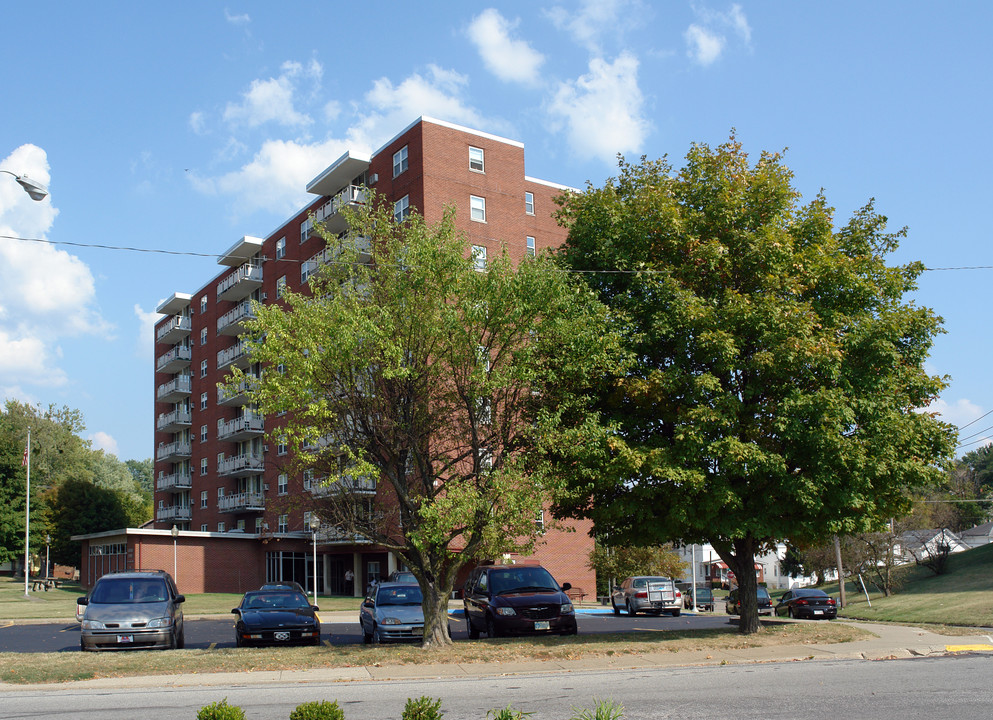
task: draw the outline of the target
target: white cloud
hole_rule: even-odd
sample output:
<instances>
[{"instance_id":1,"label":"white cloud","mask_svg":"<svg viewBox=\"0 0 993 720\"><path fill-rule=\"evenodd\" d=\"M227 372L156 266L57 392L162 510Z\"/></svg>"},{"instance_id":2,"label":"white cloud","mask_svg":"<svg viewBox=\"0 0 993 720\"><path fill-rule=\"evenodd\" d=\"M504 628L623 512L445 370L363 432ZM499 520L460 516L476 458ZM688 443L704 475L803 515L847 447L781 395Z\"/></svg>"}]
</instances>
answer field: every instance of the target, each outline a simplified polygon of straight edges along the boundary
<instances>
[{"instance_id":1,"label":"white cloud","mask_svg":"<svg viewBox=\"0 0 993 720\"><path fill-rule=\"evenodd\" d=\"M519 20L511 23L502 16L498 10L489 8L473 19L468 29L469 38L476 46L487 68L500 79L507 82L515 82L533 85L539 81L538 72L545 59L543 55L535 50L525 41L511 38L511 32L518 26Z\"/></svg>"},{"instance_id":2,"label":"white cloud","mask_svg":"<svg viewBox=\"0 0 993 720\"><path fill-rule=\"evenodd\" d=\"M942 398L938 398L929 405L926 411L939 413L941 420L948 422L960 427L977 420L983 415L983 409L967 399L961 398L950 403Z\"/></svg>"},{"instance_id":3,"label":"white cloud","mask_svg":"<svg viewBox=\"0 0 993 720\"><path fill-rule=\"evenodd\" d=\"M136 340L136 356L143 359L149 360L154 358L154 326L163 317L154 310L150 311L144 311L137 303L133 307L133 311L139 322L138 336Z\"/></svg>"},{"instance_id":4,"label":"white cloud","mask_svg":"<svg viewBox=\"0 0 993 720\"><path fill-rule=\"evenodd\" d=\"M189 115L189 124L194 133L198 135L202 135L206 133L206 123L203 112L199 111L195 111Z\"/></svg>"},{"instance_id":5,"label":"white cloud","mask_svg":"<svg viewBox=\"0 0 993 720\"><path fill-rule=\"evenodd\" d=\"M562 83L548 109L555 123L564 123L573 152L581 156L599 158L612 165L618 153L639 152L649 128L643 113L644 100L637 81L638 60L630 53L623 53L612 63L599 59L592 59L589 65L590 72L574 82Z\"/></svg>"},{"instance_id":6,"label":"white cloud","mask_svg":"<svg viewBox=\"0 0 993 720\"><path fill-rule=\"evenodd\" d=\"M735 31L742 39L746 44L750 44L751 40L751 29L749 24L740 5L734 4L728 14L728 19L729 23Z\"/></svg>"},{"instance_id":7,"label":"white cloud","mask_svg":"<svg viewBox=\"0 0 993 720\"><path fill-rule=\"evenodd\" d=\"M309 125L313 122L310 116L295 109L295 97L299 80L308 79L319 85L324 71L320 63L313 61L306 66L296 62L287 61L281 68L282 73L277 78L259 79L253 80L240 103L228 103L223 114L224 121L237 126L257 127L270 122L289 127L300 127Z\"/></svg>"},{"instance_id":8,"label":"white cloud","mask_svg":"<svg viewBox=\"0 0 993 720\"><path fill-rule=\"evenodd\" d=\"M557 28L567 31L575 41L597 56L602 54L602 36L609 34L621 37L626 30L640 26L651 12L651 8L638 0L582 0L577 8L555 7L545 12Z\"/></svg>"},{"instance_id":9,"label":"white cloud","mask_svg":"<svg viewBox=\"0 0 993 720\"><path fill-rule=\"evenodd\" d=\"M64 386L67 382L66 373L55 364L62 357L58 348L50 349L47 342L39 336L30 334L26 331L11 333L0 326L0 376L10 380L15 380L19 383L50 387Z\"/></svg>"},{"instance_id":10,"label":"white cloud","mask_svg":"<svg viewBox=\"0 0 993 720\"><path fill-rule=\"evenodd\" d=\"M110 435L100 430L89 435L88 439L90 440L94 450L103 450L106 454L119 455L118 442Z\"/></svg>"},{"instance_id":11,"label":"white cloud","mask_svg":"<svg viewBox=\"0 0 993 720\"><path fill-rule=\"evenodd\" d=\"M250 24L252 18L247 14L233 14L227 9L224 10L225 20L229 23L238 26Z\"/></svg>"},{"instance_id":12,"label":"white cloud","mask_svg":"<svg viewBox=\"0 0 993 720\"><path fill-rule=\"evenodd\" d=\"M707 66L719 59L724 47L725 41L724 37L695 24L691 24L685 32L684 36L688 46L687 55L701 65Z\"/></svg>"}]
</instances>

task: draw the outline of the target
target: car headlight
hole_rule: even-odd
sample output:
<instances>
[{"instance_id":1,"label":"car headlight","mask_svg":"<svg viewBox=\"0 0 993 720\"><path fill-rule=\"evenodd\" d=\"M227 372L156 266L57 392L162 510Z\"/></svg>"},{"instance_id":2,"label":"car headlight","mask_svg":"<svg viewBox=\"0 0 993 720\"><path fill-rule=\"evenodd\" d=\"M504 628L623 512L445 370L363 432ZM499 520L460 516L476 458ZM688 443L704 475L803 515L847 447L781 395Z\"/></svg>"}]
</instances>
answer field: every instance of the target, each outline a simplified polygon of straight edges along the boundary
<instances>
[{"instance_id":1,"label":"car headlight","mask_svg":"<svg viewBox=\"0 0 993 720\"><path fill-rule=\"evenodd\" d=\"M147 623L146 627L151 628L165 628L173 626L173 619L170 617L162 617L151 620Z\"/></svg>"},{"instance_id":2,"label":"car headlight","mask_svg":"<svg viewBox=\"0 0 993 720\"><path fill-rule=\"evenodd\" d=\"M397 618L393 617L386 617L379 622L384 625L398 625L402 624L401 620Z\"/></svg>"},{"instance_id":3,"label":"car headlight","mask_svg":"<svg viewBox=\"0 0 993 720\"><path fill-rule=\"evenodd\" d=\"M81 625L82 629L87 630L96 630L105 629L104 624L98 621L92 620L83 620Z\"/></svg>"},{"instance_id":4,"label":"car headlight","mask_svg":"<svg viewBox=\"0 0 993 720\"><path fill-rule=\"evenodd\" d=\"M496 607L496 614L504 616L512 616L516 615L516 610L512 607Z\"/></svg>"},{"instance_id":5,"label":"car headlight","mask_svg":"<svg viewBox=\"0 0 993 720\"><path fill-rule=\"evenodd\" d=\"M570 603L565 603L561 605L560 613L564 615L570 614L574 614L574 606Z\"/></svg>"}]
</instances>

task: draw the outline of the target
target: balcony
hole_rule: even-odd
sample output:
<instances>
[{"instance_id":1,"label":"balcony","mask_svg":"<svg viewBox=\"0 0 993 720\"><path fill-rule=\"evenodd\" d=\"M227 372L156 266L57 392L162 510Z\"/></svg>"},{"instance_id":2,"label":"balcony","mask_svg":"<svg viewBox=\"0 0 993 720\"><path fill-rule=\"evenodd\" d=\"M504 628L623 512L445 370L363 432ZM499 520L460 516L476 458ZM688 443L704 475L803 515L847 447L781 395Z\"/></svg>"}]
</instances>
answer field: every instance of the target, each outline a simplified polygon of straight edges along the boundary
<instances>
[{"instance_id":1,"label":"balcony","mask_svg":"<svg viewBox=\"0 0 993 720\"><path fill-rule=\"evenodd\" d=\"M245 331L244 323L246 320L255 319L256 315L253 309L251 301L243 301L237 305L234 309L226 313L217 320L217 331L219 335L237 336Z\"/></svg>"},{"instance_id":2,"label":"balcony","mask_svg":"<svg viewBox=\"0 0 993 720\"><path fill-rule=\"evenodd\" d=\"M176 373L190 366L192 355L192 349L188 346L177 345L157 359L156 366L157 372L172 373Z\"/></svg>"},{"instance_id":3,"label":"balcony","mask_svg":"<svg viewBox=\"0 0 993 720\"><path fill-rule=\"evenodd\" d=\"M192 329L191 319L187 316L177 315L168 319L166 323L159 327L156 333L156 342L166 344L175 344L179 342L189 335Z\"/></svg>"},{"instance_id":4,"label":"balcony","mask_svg":"<svg viewBox=\"0 0 993 720\"><path fill-rule=\"evenodd\" d=\"M264 460L262 454L250 453L244 454L224 459L218 462L218 476L236 477L245 476L256 474L263 472L264 466Z\"/></svg>"},{"instance_id":5,"label":"balcony","mask_svg":"<svg viewBox=\"0 0 993 720\"><path fill-rule=\"evenodd\" d=\"M301 283L305 284L308 280L318 272L322 266L337 260L341 254L336 248L327 248L317 253L301 265ZM366 236L355 236L354 241L357 254L357 261L363 263L371 261L371 239ZM345 242L353 242L346 239Z\"/></svg>"},{"instance_id":6,"label":"balcony","mask_svg":"<svg viewBox=\"0 0 993 720\"><path fill-rule=\"evenodd\" d=\"M247 415L226 422L218 427L218 439L225 441L240 441L260 436L264 434L264 418L252 415Z\"/></svg>"},{"instance_id":7,"label":"balcony","mask_svg":"<svg viewBox=\"0 0 993 720\"><path fill-rule=\"evenodd\" d=\"M156 521L190 521L192 518L192 508L187 505L175 505L158 508L156 512Z\"/></svg>"},{"instance_id":8,"label":"balcony","mask_svg":"<svg viewBox=\"0 0 993 720\"><path fill-rule=\"evenodd\" d=\"M165 444L160 444L157 449L156 456L156 461L174 461L192 458L192 447L190 441L176 441L176 442Z\"/></svg>"},{"instance_id":9,"label":"balcony","mask_svg":"<svg viewBox=\"0 0 993 720\"><path fill-rule=\"evenodd\" d=\"M245 263L221 281L217 287L217 300L234 302L243 300L261 287L263 278L263 270L261 265L250 263Z\"/></svg>"},{"instance_id":10,"label":"balcony","mask_svg":"<svg viewBox=\"0 0 993 720\"><path fill-rule=\"evenodd\" d=\"M157 419L156 427L157 431L164 432L177 432L187 427L191 426L192 422L191 412L187 410L176 410L172 412L160 414Z\"/></svg>"},{"instance_id":11,"label":"balcony","mask_svg":"<svg viewBox=\"0 0 993 720\"><path fill-rule=\"evenodd\" d=\"M219 370L229 365L241 368L243 370L247 369L251 362L248 352L248 345L244 342L240 342L233 346L217 353L217 369Z\"/></svg>"},{"instance_id":12,"label":"balcony","mask_svg":"<svg viewBox=\"0 0 993 720\"><path fill-rule=\"evenodd\" d=\"M157 402L176 402L190 395L192 382L190 376L184 375L158 386L156 396Z\"/></svg>"},{"instance_id":13,"label":"balcony","mask_svg":"<svg viewBox=\"0 0 993 720\"><path fill-rule=\"evenodd\" d=\"M191 475L188 471L170 474L160 473L156 481L156 491L179 492L189 490L192 486L192 479Z\"/></svg>"},{"instance_id":14,"label":"balcony","mask_svg":"<svg viewBox=\"0 0 993 720\"><path fill-rule=\"evenodd\" d=\"M324 544L368 544L371 542L367 538L355 533L348 533L339 527L322 524L316 533L318 542Z\"/></svg>"},{"instance_id":15,"label":"balcony","mask_svg":"<svg viewBox=\"0 0 993 720\"><path fill-rule=\"evenodd\" d=\"M244 492L222 496L218 498L218 511L225 513L256 512L265 510L265 503L264 494L260 492Z\"/></svg>"},{"instance_id":16,"label":"balcony","mask_svg":"<svg viewBox=\"0 0 993 720\"><path fill-rule=\"evenodd\" d=\"M335 235L342 233L348 228L347 222L341 211L346 207L352 207L366 204L366 189L362 186L350 184L313 212L313 223L309 217L301 225L301 243L318 235L314 227L314 223L323 223L328 232Z\"/></svg>"},{"instance_id":17,"label":"balcony","mask_svg":"<svg viewBox=\"0 0 993 720\"><path fill-rule=\"evenodd\" d=\"M309 492L315 497L319 498L344 492L355 494L362 494L375 493L377 488L377 480L369 476L344 476L340 480L330 481L326 478L312 480L309 484L305 481L305 490Z\"/></svg>"},{"instance_id":18,"label":"balcony","mask_svg":"<svg viewBox=\"0 0 993 720\"><path fill-rule=\"evenodd\" d=\"M249 375L249 379L243 380L234 388L229 388L225 386L219 386L217 389L217 404L223 406L235 407L242 406L249 404L250 400L248 393L252 389L254 377Z\"/></svg>"}]
</instances>

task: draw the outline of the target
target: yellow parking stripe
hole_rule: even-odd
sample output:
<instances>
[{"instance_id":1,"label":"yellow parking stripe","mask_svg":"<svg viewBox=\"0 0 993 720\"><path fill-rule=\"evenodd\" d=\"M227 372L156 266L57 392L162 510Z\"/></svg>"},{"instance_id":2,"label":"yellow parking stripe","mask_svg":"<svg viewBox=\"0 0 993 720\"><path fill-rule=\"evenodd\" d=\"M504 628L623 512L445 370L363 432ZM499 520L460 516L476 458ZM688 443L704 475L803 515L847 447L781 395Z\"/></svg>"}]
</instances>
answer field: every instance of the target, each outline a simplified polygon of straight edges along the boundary
<instances>
[{"instance_id":1,"label":"yellow parking stripe","mask_svg":"<svg viewBox=\"0 0 993 720\"><path fill-rule=\"evenodd\" d=\"M959 652L982 651L993 651L993 645L987 644L966 644L962 645L946 645L946 652Z\"/></svg>"},{"instance_id":2,"label":"yellow parking stripe","mask_svg":"<svg viewBox=\"0 0 993 720\"><path fill-rule=\"evenodd\" d=\"M212 650L216 648L216 642L213 642L208 645L207 650Z\"/></svg>"}]
</instances>

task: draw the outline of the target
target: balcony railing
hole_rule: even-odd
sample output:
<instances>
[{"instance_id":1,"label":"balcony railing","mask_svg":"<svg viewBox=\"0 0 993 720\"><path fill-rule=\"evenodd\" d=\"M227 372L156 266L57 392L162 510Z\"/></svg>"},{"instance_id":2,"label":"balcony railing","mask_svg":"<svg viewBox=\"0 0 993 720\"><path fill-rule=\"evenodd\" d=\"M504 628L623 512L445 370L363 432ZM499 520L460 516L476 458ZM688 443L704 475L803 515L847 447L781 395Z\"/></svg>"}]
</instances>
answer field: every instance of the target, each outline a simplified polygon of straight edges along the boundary
<instances>
[{"instance_id":1,"label":"balcony railing","mask_svg":"<svg viewBox=\"0 0 993 720\"><path fill-rule=\"evenodd\" d=\"M263 275L262 266L254 263L245 263L222 280L217 287L217 299L221 301L237 301L246 298L262 285Z\"/></svg>"},{"instance_id":2,"label":"balcony railing","mask_svg":"<svg viewBox=\"0 0 993 720\"><path fill-rule=\"evenodd\" d=\"M221 335L238 335L245 331L244 324L246 320L255 319L256 317L251 301L243 301L237 305L234 309L226 313L217 320L217 332Z\"/></svg>"},{"instance_id":3,"label":"balcony railing","mask_svg":"<svg viewBox=\"0 0 993 720\"><path fill-rule=\"evenodd\" d=\"M265 501L264 494L260 492L243 492L240 493L225 495L218 498L218 511L230 513L237 512L265 511Z\"/></svg>"},{"instance_id":4,"label":"balcony railing","mask_svg":"<svg viewBox=\"0 0 993 720\"><path fill-rule=\"evenodd\" d=\"M320 270L322 266L338 260L341 254L334 248L326 248L311 257L301 265L301 283L305 283ZM366 236L355 236L354 240L357 253L357 262L368 262L371 258L371 239Z\"/></svg>"},{"instance_id":5,"label":"balcony railing","mask_svg":"<svg viewBox=\"0 0 993 720\"><path fill-rule=\"evenodd\" d=\"M249 403L248 391L252 388L252 384L255 378L249 375L251 379L243 380L234 388L230 389L226 386L219 386L217 389L217 404L227 406L240 406Z\"/></svg>"},{"instance_id":6,"label":"balcony railing","mask_svg":"<svg viewBox=\"0 0 993 720\"><path fill-rule=\"evenodd\" d=\"M175 459L189 459L192 455L192 447L190 442L186 441L176 441L176 442L165 444L160 444L157 449L156 458L159 461L165 461Z\"/></svg>"},{"instance_id":7,"label":"balcony railing","mask_svg":"<svg viewBox=\"0 0 993 720\"><path fill-rule=\"evenodd\" d=\"M250 358L248 352L248 347L246 343L242 341L231 347L217 353L217 368L221 369L229 365L234 365L243 369L247 368L250 363Z\"/></svg>"},{"instance_id":8,"label":"balcony railing","mask_svg":"<svg viewBox=\"0 0 993 720\"><path fill-rule=\"evenodd\" d=\"M192 487L192 476L188 471L170 474L160 473L156 481L156 491L178 491L187 490Z\"/></svg>"},{"instance_id":9,"label":"balcony railing","mask_svg":"<svg viewBox=\"0 0 993 720\"><path fill-rule=\"evenodd\" d=\"M158 386L156 396L158 402L174 402L190 395L192 382L190 376L180 376L168 382Z\"/></svg>"},{"instance_id":10,"label":"balcony railing","mask_svg":"<svg viewBox=\"0 0 993 720\"><path fill-rule=\"evenodd\" d=\"M172 412L160 414L157 419L156 429L161 432L174 432L185 427L189 427L192 422L192 416L190 411L186 410L176 410Z\"/></svg>"},{"instance_id":11,"label":"balcony railing","mask_svg":"<svg viewBox=\"0 0 993 720\"><path fill-rule=\"evenodd\" d=\"M187 505L175 505L159 508L156 510L156 521L182 520L188 521L192 519L192 508Z\"/></svg>"},{"instance_id":12,"label":"balcony railing","mask_svg":"<svg viewBox=\"0 0 993 720\"><path fill-rule=\"evenodd\" d=\"M340 213L345 207L364 204L366 200L366 190L363 186L351 185L346 187L314 212L314 222L323 223L329 232L337 234L347 229L347 221ZM309 217L301 226L301 243L317 235Z\"/></svg>"},{"instance_id":13,"label":"balcony railing","mask_svg":"<svg viewBox=\"0 0 993 720\"><path fill-rule=\"evenodd\" d=\"M316 533L318 542L326 544L368 544L371 542L367 538L355 533L348 533L339 527L322 524Z\"/></svg>"},{"instance_id":14,"label":"balcony railing","mask_svg":"<svg viewBox=\"0 0 993 720\"><path fill-rule=\"evenodd\" d=\"M218 475L223 476L235 476L248 475L262 472L264 468L264 460L262 454L250 453L244 454L224 459L218 462Z\"/></svg>"},{"instance_id":15,"label":"balcony railing","mask_svg":"<svg viewBox=\"0 0 993 720\"><path fill-rule=\"evenodd\" d=\"M170 344L174 344L190 334L192 327L191 319L187 316L178 315L172 317L161 327L156 331L156 342Z\"/></svg>"},{"instance_id":16,"label":"balcony railing","mask_svg":"<svg viewBox=\"0 0 993 720\"><path fill-rule=\"evenodd\" d=\"M264 418L250 415L237 418L226 422L218 427L218 440L239 441L264 434Z\"/></svg>"},{"instance_id":17,"label":"balcony railing","mask_svg":"<svg viewBox=\"0 0 993 720\"><path fill-rule=\"evenodd\" d=\"M315 497L324 497L345 492L356 493L375 493L377 486L377 482L375 478L368 476L345 476L335 481L329 481L325 478L315 479L304 483L304 489L309 492Z\"/></svg>"},{"instance_id":18,"label":"balcony railing","mask_svg":"<svg viewBox=\"0 0 993 720\"><path fill-rule=\"evenodd\" d=\"M188 346L177 345L157 359L156 368L158 372L175 373L189 366L192 358L192 349Z\"/></svg>"}]
</instances>

